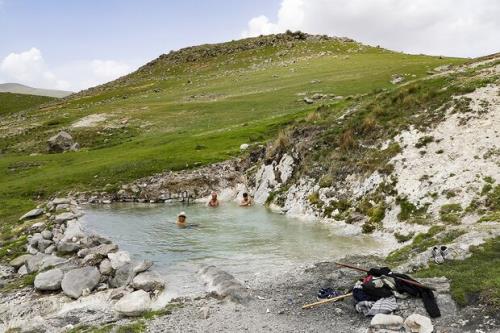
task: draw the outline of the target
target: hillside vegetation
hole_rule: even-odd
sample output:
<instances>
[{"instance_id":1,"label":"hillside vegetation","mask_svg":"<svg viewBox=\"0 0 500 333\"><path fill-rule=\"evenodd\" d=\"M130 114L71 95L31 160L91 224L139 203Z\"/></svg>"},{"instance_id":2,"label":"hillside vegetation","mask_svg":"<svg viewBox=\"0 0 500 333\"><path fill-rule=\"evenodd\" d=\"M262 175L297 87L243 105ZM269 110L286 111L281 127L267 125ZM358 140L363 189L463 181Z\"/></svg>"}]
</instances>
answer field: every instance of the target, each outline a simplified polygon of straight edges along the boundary
<instances>
[{"instance_id":1,"label":"hillside vegetation","mask_svg":"<svg viewBox=\"0 0 500 333\"><path fill-rule=\"evenodd\" d=\"M239 146L243 143L264 143L286 125L301 119L322 104L335 105L338 109L347 107L367 94L371 95L384 89L393 90L398 86L390 82L395 74L408 81L425 77L430 70L442 65L464 63L462 59L403 54L361 44L348 39L313 36L300 33L290 33L248 39L221 44L194 47L163 55L131 74L115 81L54 102L45 107L24 112L22 118L15 114L2 115L0 119L0 150L2 154L0 161L0 218L2 222L2 240L11 239L11 224L19 217L20 212L34 205L34 201L61 191L104 188L106 184L115 185L166 169L177 170L227 159L240 153ZM63 129L67 130L83 148L79 151L62 154L46 154L46 139Z\"/></svg>"},{"instance_id":2,"label":"hillside vegetation","mask_svg":"<svg viewBox=\"0 0 500 333\"><path fill-rule=\"evenodd\" d=\"M42 104L47 103L55 99L51 97L30 95L10 93L6 93L0 92L0 117L4 117L9 114L14 113L25 110L31 109L37 107Z\"/></svg>"}]
</instances>

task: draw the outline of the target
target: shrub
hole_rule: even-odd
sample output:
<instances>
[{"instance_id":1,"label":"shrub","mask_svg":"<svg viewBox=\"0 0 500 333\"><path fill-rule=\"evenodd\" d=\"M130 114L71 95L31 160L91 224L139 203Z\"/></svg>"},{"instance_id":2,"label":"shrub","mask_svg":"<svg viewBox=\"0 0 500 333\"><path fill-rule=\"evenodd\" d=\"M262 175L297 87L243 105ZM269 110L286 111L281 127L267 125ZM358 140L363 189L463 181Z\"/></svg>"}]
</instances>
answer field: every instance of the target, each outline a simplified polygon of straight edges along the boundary
<instances>
[{"instance_id":1,"label":"shrub","mask_svg":"<svg viewBox=\"0 0 500 333\"><path fill-rule=\"evenodd\" d=\"M440 217L443 222L445 222L453 224L459 224L460 220L460 214L463 210L460 204L446 204L448 205L443 205L440 209Z\"/></svg>"},{"instance_id":2,"label":"shrub","mask_svg":"<svg viewBox=\"0 0 500 333\"><path fill-rule=\"evenodd\" d=\"M329 174L325 174L327 175L324 175L320 178L319 183L320 188L324 188L329 187L331 186L333 182L333 177Z\"/></svg>"},{"instance_id":3,"label":"shrub","mask_svg":"<svg viewBox=\"0 0 500 333\"><path fill-rule=\"evenodd\" d=\"M397 232L394 235L398 242L401 243L405 242L411 239L412 239L415 234L416 233L412 232L408 234L404 235L405 234L401 234Z\"/></svg>"},{"instance_id":4,"label":"shrub","mask_svg":"<svg viewBox=\"0 0 500 333\"><path fill-rule=\"evenodd\" d=\"M415 145L416 148L421 148L426 146L430 143L434 141L434 137L432 136L424 136L420 138L419 138L418 142Z\"/></svg>"},{"instance_id":5,"label":"shrub","mask_svg":"<svg viewBox=\"0 0 500 333\"><path fill-rule=\"evenodd\" d=\"M341 149L345 152L350 150L356 147L356 143L353 132L350 128L341 134L339 140L339 145Z\"/></svg>"}]
</instances>

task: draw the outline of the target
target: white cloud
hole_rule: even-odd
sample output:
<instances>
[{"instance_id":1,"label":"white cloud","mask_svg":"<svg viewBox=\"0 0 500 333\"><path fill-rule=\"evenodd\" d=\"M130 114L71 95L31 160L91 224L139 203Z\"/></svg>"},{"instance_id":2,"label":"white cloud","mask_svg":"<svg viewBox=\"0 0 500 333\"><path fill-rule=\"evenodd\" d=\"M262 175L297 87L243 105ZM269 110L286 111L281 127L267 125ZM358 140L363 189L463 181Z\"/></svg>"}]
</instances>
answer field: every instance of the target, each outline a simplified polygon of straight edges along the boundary
<instances>
[{"instance_id":1,"label":"white cloud","mask_svg":"<svg viewBox=\"0 0 500 333\"><path fill-rule=\"evenodd\" d=\"M11 53L4 58L0 64L0 74L4 79L4 81L10 81L22 83L39 87L58 89L69 89L69 84L67 81L59 79L47 68L41 53L39 49L34 47L27 51L19 53Z\"/></svg>"},{"instance_id":2,"label":"white cloud","mask_svg":"<svg viewBox=\"0 0 500 333\"><path fill-rule=\"evenodd\" d=\"M254 36L291 30L301 30L306 32L350 37L363 42L405 52L466 56L478 56L500 51L500 0L478 0L474 1L462 0L409 0L405 1L399 0L282 0L275 23L262 15L251 19L248 23L248 28L241 33L243 37Z\"/></svg>"},{"instance_id":3,"label":"white cloud","mask_svg":"<svg viewBox=\"0 0 500 333\"><path fill-rule=\"evenodd\" d=\"M52 68L47 65L39 49L33 47L30 50L18 53L11 53L4 58L0 63L0 82L16 82L40 88L70 90L77 91L113 80L132 71L132 67L128 64L120 61L95 59L87 61L76 61Z\"/></svg>"}]
</instances>

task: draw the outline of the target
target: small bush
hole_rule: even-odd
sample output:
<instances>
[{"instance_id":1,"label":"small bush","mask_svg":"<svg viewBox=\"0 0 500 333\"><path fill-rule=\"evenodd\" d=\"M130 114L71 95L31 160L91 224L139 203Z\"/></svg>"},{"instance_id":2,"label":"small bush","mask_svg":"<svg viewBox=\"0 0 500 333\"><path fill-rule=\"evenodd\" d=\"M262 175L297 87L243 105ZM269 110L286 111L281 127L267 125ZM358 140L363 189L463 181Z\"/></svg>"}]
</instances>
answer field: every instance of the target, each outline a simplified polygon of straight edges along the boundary
<instances>
[{"instance_id":1,"label":"small bush","mask_svg":"<svg viewBox=\"0 0 500 333\"><path fill-rule=\"evenodd\" d=\"M331 186L333 182L333 177L329 174L325 174L327 175L324 175L320 178L319 183L320 188L324 188L329 187Z\"/></svg>"},{"instance_id":2,"label":"small bush","mask_svg":"<svg viewBox=\"0 0 500 333\"><path fill-rule=\"evenodd\" d=\"M355 140L353 131L350 129L348 129L341 134L339 140L339 145L342 151L346 152L356 147L356 142Z\"/></svg>"},{"instance_id":3,"label":"small bush","mask_svg":"<svg viewBox=\"0 0 500 333\"><path fill-rule=\"evenodd\" d=\"M415 234L416 233L412 232L408 234L404 235L405 234L401 234L397 232L394 235L398 242L401 243L405 242L412 239Z\"/></svg>"},{"instance_id":4,"label":"small bush","mask_svg":"<svg viewBox=\"0 0 500 333\"><path fill-rule=\"evenodd\" d=\"M319 193L318 192L314 192L308 196L308 200L310 204L318 206L322 206L322 202L319 197Z\"/></svg>"},{"instance_id":5,"label":"small bush","mask_svg":"<svg viewBox=\"0 0 500 333\"><path fill-rule=\"evenodd\" d=\"M376 227L375 225L369 222L365 222L362 227L362 233L368 234L373 232L374 230L375 232Z\"/></svg>"},{"instance_id":6,"label":"small bush","mask_svg":"<svg viewBox=\"0 0 500 333\"><path fill-rule=\"evenodd\" d=\"M424 136L420 138L419 138L418 142L415 145L416 148L421 148L426 146L430 143L434 141L434 137L432 136Z\"/></svg>"},{"instance_id":7,"label":"small bush","mask_svg":"<svg viewBox=\"0 0 500 333\"><path fill-rule=\"evenodd\" d=\"M460 204L446 204L448 205L443 205L440 209L440 215L441 221L448 223L455 224L459 224L460 220L460 214L463 210Z\"/></svg>"}]
</instances>

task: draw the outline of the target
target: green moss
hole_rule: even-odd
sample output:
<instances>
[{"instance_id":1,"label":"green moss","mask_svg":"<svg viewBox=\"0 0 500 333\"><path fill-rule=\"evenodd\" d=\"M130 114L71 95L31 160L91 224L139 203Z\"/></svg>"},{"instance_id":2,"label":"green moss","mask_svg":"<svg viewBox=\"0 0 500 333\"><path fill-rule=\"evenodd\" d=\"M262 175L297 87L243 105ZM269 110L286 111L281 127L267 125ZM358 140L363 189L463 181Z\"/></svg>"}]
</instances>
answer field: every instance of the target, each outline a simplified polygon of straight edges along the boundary
<instances>
[{"instance_id":1,"label":"green moss","mask_svg":"<svg viewBox=\"0 0 500 333\"><path fill-rule=\"evenodd\" d=\"M485 215L480 218L478 222L500 222L500 211L496 211Z\"/></svg>"},{"instance_id":2,"label":"green moss","mask_svg":"<svg viewBox=\"0 0 500 333\"><path fill-rule=\"evenodd\" d=\"M434 142L434 137L432 136L422 136L424 137L419 138L418 142L415 145L416 148L421 148L426 146L430 143Z\"/></svg>"},{"instance_id":3,"label":"green moss","mask_svg":"<svg viewBox=\"0 0 500 333\"><path fill-rule=\"evenodd\" d=\"M460 204L445 204L447 205L443 205L440 209L440 217L441 221L451 224L459 224L460 220L460 215L463 210Z\"/></svg>"},{"instance_id":4,"label":"green moss","mask_svg":"<svg viewBox=\"0 0 500 333\"><path fill-rule=\"evenodd\" d=\"M401 234L397 232L394 235L398 242L401 243L405 242L412 239L415 234L414 232L409 233L405 235L406 234Z\"/></svg>"},{"instance_id":5,"label":"green moss","mask_svg":"<svg viewBox=\"0 0 500 333\"><path fill-rule=\"evenodd\" d=\"M481 195L485 195L490 191L491 191L493 187L492 184L488 183L485 183L481 191Z\"/></svg>"},{"instance_id":6,"label":"green moss","mask_svg":"<svg viewBox=\"0 0 500 333\"><path fill-rule=\"evenodd\" d=\"M9 282L1 288L0 289L1 292L8 292L12 291L29 286L31 286L34 284L34 280L36 275L35 273L31 273L26 275L22 277L17 278Z\"/></svg>"},{"instance_id":7,"label":"green moss","mask_svg":"<svg viewBox=\"0 0 500 333\"><path fill-rule=\"evenodd\" d=\"M319 197L319 193L318 192L314 192L308 196L308 200L311 205L313 205L321 207L323 204L323 203Z\"/></svg>"},{"instance_id":8,"label":"green moss","mask_svg":"<svg viewBox=\"0 0 500 333\"><path fill-rule=\"evenodd\" d=\"M320 188L324 188L329 187L331 186L333 182L333 178L331 175L327 174L328 175L324 175L320 178L319 183Z\"/></svg>"},{"instance_id":9,"label":"green moss","mask_svg":"<svg viewBox=\"0 0 500 333\"><path fill-rule=\"evenodd\" d=\"M397 197L396 202L400 207L400 212L397 217L401 221L416 222L421 220L426 218L425 217L427 211L428 205L418 208L406 198L402 197Z\"/></svg>"},{"instance_id":10,"label":"green moss","mask_svg":"<svg viewBox=\"0 0 500 333\"><path fill-rule=\"evenodd\" d=\"M461 305L474 304L479 300L484 303L491 305L491 310L494 312L500 310L500 238L498 237L487 241L483 245L476 247L471 247L472 256L464 260L446 261L442 265L431 264L429 268L421 271L415 275L419 277L426 277L445 276L451 280L451 293L454 299Z\"/></svg>"}]
</instances>

